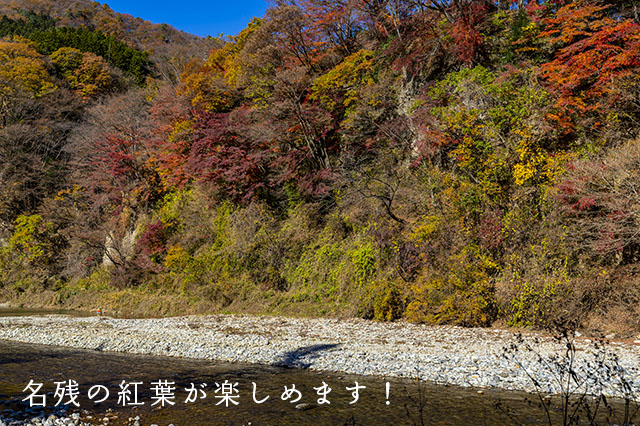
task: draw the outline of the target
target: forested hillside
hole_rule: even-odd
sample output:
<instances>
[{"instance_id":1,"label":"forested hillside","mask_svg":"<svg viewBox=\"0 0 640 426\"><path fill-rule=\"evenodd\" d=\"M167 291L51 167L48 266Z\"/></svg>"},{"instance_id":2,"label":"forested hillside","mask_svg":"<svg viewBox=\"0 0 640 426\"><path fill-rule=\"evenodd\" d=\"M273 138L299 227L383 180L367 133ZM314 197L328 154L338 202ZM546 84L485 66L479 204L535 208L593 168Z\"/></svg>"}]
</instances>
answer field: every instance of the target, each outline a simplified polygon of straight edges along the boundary
<instances>
[{"instance_id":1,"label":"forested hillside","mask_svg":"<svg viewBox=\"0 0 640 426\"><path fill-rule=\"evenodd\" d=\"M116 13L96 2L1 2L0 39L0 277L2 297L20 303L109 308L146 315L188 312L247 312L345 316L471 326L546 327L554 321L570 321L589 329L630 333L640 330L640 145L637 138L640 127L640 8L632 1L532 1L448 0L280 1L234 37L204 40Z\"/></svg>"}]
</instances>

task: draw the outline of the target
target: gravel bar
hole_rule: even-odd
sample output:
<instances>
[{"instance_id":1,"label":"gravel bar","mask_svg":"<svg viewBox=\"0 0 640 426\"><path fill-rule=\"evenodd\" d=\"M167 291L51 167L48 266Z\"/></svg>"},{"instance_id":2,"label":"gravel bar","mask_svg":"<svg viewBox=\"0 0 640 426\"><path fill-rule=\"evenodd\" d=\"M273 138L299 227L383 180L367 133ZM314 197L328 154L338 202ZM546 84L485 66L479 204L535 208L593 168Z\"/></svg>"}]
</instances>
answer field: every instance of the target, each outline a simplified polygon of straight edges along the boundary
<instances>
[{"instance_id":1,"label":"gravel bar","mask_svg":"<svg viewBox=\"0 0 640 426\"><path fill-rule=\"evenodd\" d=\"M556 393L562 390L556 385L564 363L553 363L554 355L565 360L563 346L549 337L527 332L519 342L517 334L508 330L415 325L402 322L382 323L362 320L312 319L226 315L177 317L157 319L115 319L107 317L75 317L49 315L45 316L0 317L0 339L94 350L214 360L225 362L252 363L327 371L338 371L350 374L418 378L435 383L472 387L535 391L534 378L543 392ZM605 346L606 358L602 363L594 362L594 357L604 354L587 339L576 338L575 368L584 379L583 387L590 393L603 393L609 396L624 396L624 383L629 384L634 392L640 394L640 345L614 342ZM520 349L505 358L505 349L514 344ZM534 350L522 349L529 344Z\"/></svg>"},{"instance_id":2,"label":"gravel bar","mask_svg":"<svg viewBox=\"0 0 640 426\"><path fill-rule=\"evenodd\" d=\"M81 421L79 413L74 413L69 416L52 414L48 416L41 415L30 419L20 420L13 419L10 417L5 417L0 413L0 426L91 426L94 424ZM16 414L23 414L21 413L13 413Z\"/></svg>"}]
</instances>

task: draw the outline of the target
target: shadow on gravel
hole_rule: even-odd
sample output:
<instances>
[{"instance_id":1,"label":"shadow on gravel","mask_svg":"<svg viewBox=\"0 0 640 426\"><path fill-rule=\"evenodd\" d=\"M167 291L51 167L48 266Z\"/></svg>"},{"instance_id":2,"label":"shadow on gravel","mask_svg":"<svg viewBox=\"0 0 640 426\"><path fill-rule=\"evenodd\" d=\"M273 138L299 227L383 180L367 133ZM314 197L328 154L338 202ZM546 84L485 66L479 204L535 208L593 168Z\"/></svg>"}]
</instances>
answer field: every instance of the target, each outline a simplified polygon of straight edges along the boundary
<instances>
[{"instance_id":1,"label":"shadow on gravel","mask_svg":"<svg viewBox=\"0 0 640 426\"><path fill-rule=\"evenodd\" d=\"M281 360L276 362L272 365L280 367L297 368L307 369L313 364L313 360L318 357L320 352L329 350L338 347L340 344L318 344L300 348L293 351L288 352L284 354Z\"/></svg>"}]
</instances>

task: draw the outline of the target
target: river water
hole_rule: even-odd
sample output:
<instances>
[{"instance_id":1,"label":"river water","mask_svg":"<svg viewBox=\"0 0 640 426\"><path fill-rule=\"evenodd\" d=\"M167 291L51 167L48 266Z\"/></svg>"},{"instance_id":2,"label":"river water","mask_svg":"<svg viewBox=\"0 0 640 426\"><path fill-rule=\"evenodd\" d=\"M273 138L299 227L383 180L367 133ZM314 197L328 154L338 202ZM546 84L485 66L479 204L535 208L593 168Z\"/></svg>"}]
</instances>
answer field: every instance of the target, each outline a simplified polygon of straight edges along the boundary
<instances>
[{"instance_id":1,"label":"river water","mask_svg":"<svg viewBox=\"0 0 640 426\"><path fill-rule=\"evenodd\" d=\"M28 405L17 401L29 395L24 390L30 380L42 384L44 392L54 392L57 382L75 380L79 385L79 412L103 419L105 412L112 410L116 417L108 424L125 425L130 417L140 416L143 425L212 426L222 425L467 425L548 424L543 410L537 406L536 397L525 393L470 389L378 377L349 375L269 366L220 363L210 361L111 353L0 341L0 409L24 409ZM151 383L159 380L175 381L174 405L152 406L156 394ZM124 407L118 403L118 391L123 380L128 383L139 382L138 401L145 405ZM237 405L230 403L228 408L215 390L225 382L234 385ZM97 405L87 398L87 392L93 385L101 385L109 389L109 398ZM293 386L301 392L301 399L294 403L281 398L285 388ZM205 391L207 397L185 403L192 383ZM330 404L318 404L318 389L324 383L332 390L325 396ZM353 404L353 391L345 389L356 385L367 387L359 390L359 400ZM51 394L47 396L47 411L52 410L58 398ZM304 410L295 408L300 403L308 403L311 408ZM269 396L265 403L254 402L253 383L256 389L255 398L259 401ZM386 389L387 380L389 385L388 397ZM95 398L102 399L103 393Z\"/></svg>"}]
</instances>

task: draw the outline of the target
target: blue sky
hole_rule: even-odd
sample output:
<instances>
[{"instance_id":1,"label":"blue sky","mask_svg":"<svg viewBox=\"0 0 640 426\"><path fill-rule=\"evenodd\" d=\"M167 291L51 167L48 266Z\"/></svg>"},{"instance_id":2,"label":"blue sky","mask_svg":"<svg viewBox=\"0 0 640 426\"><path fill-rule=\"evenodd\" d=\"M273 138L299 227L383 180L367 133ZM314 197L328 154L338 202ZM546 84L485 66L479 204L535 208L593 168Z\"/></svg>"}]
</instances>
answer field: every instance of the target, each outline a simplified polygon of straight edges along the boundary
<instances>
[{"instance_id":1,"label":"blue sky","mask_svg":"<svg viewBox=\"0 0 640 426\"><path fill-rule=\"evenodd\" d=\"M267 0L233 0L221 1L189 0L157 0L153 1L119 0L100 0L101 3L107 3L114 11L129 14L156 23L166 23L186 32L202 36L210 35L216 36L222 33L226 35L234 35L243 29L254 16L262 17L268 6Z\"/></svg>"}]
</instances>

